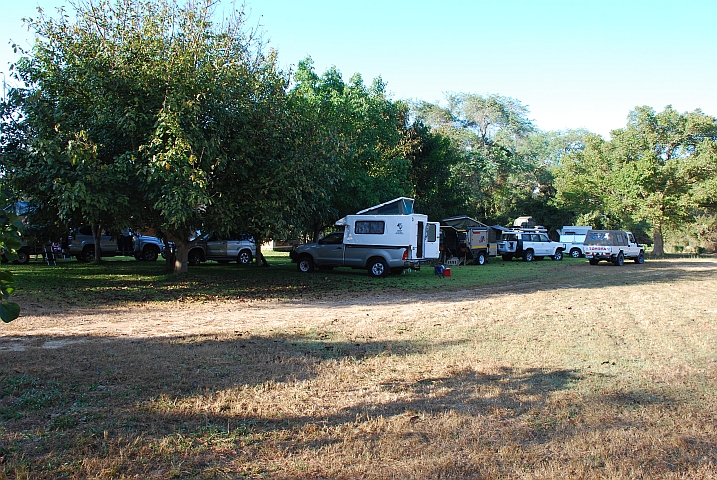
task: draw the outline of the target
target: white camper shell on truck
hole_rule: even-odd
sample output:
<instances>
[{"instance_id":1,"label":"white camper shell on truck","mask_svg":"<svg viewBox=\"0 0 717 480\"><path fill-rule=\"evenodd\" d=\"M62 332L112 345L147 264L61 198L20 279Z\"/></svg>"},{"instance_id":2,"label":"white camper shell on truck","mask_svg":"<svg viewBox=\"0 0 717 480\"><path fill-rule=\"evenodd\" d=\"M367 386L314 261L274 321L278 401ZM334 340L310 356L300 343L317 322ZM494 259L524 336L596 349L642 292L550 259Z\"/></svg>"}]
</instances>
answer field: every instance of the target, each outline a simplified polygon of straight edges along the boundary
<instances>
[{"instance_id":1,"label":"white camper shell on truck","mask_svg":"<svg viewBox=\"0 0 717 480\"><path fill-rule=\"evenodd\" d=\"M584 245L586 234L593 228L590 226L563 226L559 233L560 233L560 237L559 241L566 244L566 250L572 258L578 258L584 255Z\"/></svg>"},{"instance_id":2,"label":"white camper shell on truck","mask_svg":"<svg viewBox=\"0 0 717 480\"><path fill-rule=\"evenodd\" d=\"M335 267L347 267L359 269L367 269L370 276L381 277L391 273L400 273L408 268L419 269L421 263L439 258L439 248L440 226L438 222L429 222L426 215L413 213L413 199L400 197L391 201L361 211L353 215L348 215L335 223L343 228L343 233L339 232L328 235L317 242L301 245L292 250L290 256L301 272L311 272L314 268L327 269Z\"/></svg>"}]
</instances>

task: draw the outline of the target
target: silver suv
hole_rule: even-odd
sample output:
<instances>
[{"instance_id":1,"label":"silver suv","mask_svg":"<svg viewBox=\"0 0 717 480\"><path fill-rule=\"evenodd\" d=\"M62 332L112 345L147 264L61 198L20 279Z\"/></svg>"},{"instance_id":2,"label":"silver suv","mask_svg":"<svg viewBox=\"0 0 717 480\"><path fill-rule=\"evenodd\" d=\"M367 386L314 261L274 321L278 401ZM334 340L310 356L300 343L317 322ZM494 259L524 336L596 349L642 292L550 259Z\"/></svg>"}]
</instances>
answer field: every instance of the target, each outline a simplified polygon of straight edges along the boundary
<instances>
[{"instance_id":1,"label":"silver suv","mask_svg":"<svg viewBox=\"0 0 717 480\"><path fill-rule=\"evenodd\" d=\"M238 234L226 239L221 238L214 235L205 235L193 245L188 254L188 261L189 265L197 266L208 260L212 260L222 263L226 263L234 261L241 265L248 265L256 255L256 245L254 239L250 235L242 234Z\"/></svg>"},{"instance_id":2,"label":"silver suv","mask_svg":"<svg viewBox=\"0 0 717 480\"><path fill-rule=\"evenodd\" d=\"M566 245L565 243L555 242L551 240L546 233L537 230L531 231L522 231L514 231L504 232L501 240L498 244L498 253L504 261L509 261L515 258L521 258L525 261L528 262L548 256L557 261L562 260Z\"/></svg>"}]
</instances>

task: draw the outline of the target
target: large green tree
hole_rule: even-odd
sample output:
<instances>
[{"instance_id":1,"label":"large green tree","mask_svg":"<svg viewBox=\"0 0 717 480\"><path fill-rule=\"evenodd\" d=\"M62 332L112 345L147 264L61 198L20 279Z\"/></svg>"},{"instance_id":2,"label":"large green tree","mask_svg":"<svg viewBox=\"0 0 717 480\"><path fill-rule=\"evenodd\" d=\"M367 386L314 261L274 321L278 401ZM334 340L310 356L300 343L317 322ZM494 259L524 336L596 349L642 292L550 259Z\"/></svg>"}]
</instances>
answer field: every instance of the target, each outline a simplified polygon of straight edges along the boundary
<instances>
[{"instance_id":1,"label":"large green tree","mask_svg":"<svg viewBox=\"0 0 717 480\"><path fill-rule=\"evenodd\" d=\"M367 207L396 197L411 194L413 189L409 178L410 162L407 157L408 107L404 103L391 101L387 96L385 85L379 77L369 86L365 85L361 76L356 73L346 84L335 67L330 69L320 76L315 72L310 58L299 63L291 92L294 104L298 105L310 120L317 144L311 147L314 168L323 182L323 188L314 190L303 222L304 230L311 232L314 237L323 229L339 218Z\"/></svg>"},{"instance_id":2,"label":"large green tree","mask_svg":"<svg viewBox=\"0 0 717 480\"><path fill-rule=\"evenodd\" d=\"M717 197L717 192L714 188L717 162L715 147L717 140L717 120L699 111L681 113L668 106L661 112L656 112L650 107L638 107L629 114L627 127L612 132L612 139L607 141L595 136L588 141L585 150L565 159L557 173L558 204L577 212L594 225L612 228L629 228L645 221L651 228L654 242L653 255L659 257L664 255L664 235L666 231L674 231L693 221L695 215L712 209Z\"/></svg>"},{"instance_id":3,"label":"large green tree","mask_svg":"<svg viewBox=\"0 0 717 480\"><path fill-rule=\"evenodd\" d=\"M437 131L452 138L464 158L455 168L456 173L461 176L469 193L470 214L484 220L507 221L508 206L520 196L530 196L535 187L535 179L531 177L536 168L531 157L526 155L524 146L530 134L536 131L525 106L513 98L496 95L483 95L459 93L447 95L446 106L421 102L414 104L414 113L417 118Z\"/></svg>"},{"instance_id":4,"label":"large green tree","mask_svg":"<svg viewBox=\"0 0 717 480\"><path fill-rule=\"evenodd\" d=\"M221 23L213 23L215 2L211 0L190 1L180 4L170 0L99 0L73 3L75 18L62 12L55 18L42 13L29 23L40 39L16 66L17 75L27 86L12 92L16 110L12 117L13 138L18 140L2 153L12 161L8 174L28 197L56 203L65 219L102 225L155 227L178 246L174 271L185 271L192 235L199 229L226 232L247 228L263 239L282 225L276 219L296 198L292 165L304 159L285 154L289 138L298 130L289 124L285 106L286 76L276 66L276 55L265 53L254 32L247 29L241 10Z\"/></svg>"}]
</instances>

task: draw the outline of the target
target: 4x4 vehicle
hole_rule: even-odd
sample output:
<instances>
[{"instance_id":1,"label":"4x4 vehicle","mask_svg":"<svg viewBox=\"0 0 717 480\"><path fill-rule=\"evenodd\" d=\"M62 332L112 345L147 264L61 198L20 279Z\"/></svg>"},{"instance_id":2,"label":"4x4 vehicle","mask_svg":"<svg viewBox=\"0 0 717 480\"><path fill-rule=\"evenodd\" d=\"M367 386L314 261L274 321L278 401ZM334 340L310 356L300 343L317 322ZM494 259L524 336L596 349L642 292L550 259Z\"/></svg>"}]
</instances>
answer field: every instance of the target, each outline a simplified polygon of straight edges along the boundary
<instances>
[{"instance_id":1,"label":"4x4 vehicle","mask_svg":"<svg viewBox=\"0 0 717 480\"><path fill-rule=\"evenodd\" d=\"M626 258L633 259L635 263L640 264L644 263L644 249L636 241L634 235L630 232L615 230L592 230L587 233L584 245L585 258L588 258L590 265L596 265L602 260L608 261L617 266L622 266Z\"/></svg>"},{"instance_id":2,"label":"4x4 vehicle","mask_svg":"<svg viewBox=\"0 0 717 480\"><path fill-rule=\"evenodd\" d=\"M250 235L242 234L237 235L232 235L229 239L225 239L212 235L204 235L192 246L188 254L188 261L189 265L197 266L208 260L214 260L220 263L227 263L231 261L235 261L242 266L250 263L256 254L256 245L254 239Z\"/></svg>"},{"instance_id":3,"label":"4x4 vehicle","mask_svg":"<svg viewBox=\"0 0 717 480\"><path fill-rule=\"evenodd\" d=\"M366 269L371 277L385 277L388 273L401 274L406 268L420 269L420 262L409 259L409 247L401 247L388 245L382 246L375 245L365 246L358 246L345 243L345 232L335 232L325 236L316 242L300 245L293 249L290 253L291 261L297 263L297 269L301 272L311 272L316 268L329 270L335 267L350 267L356 269Z\"/></svg>"},{"instance_id":4,"label":"4x4 vehicle","mask_svg":"<svg viewBox=\"0 0 717 480\"><path fill-rule=\"evenodd\" d=\"M163 242L159 238L130 231L128 235L122 235L112 236L103 231L100 241L101 255L105 257L122 256L134 256L137 260L148 261L156 261L163 248ZM95 240L90 226L85 225L72 232L69 238L66 251L68 255L76 257L79 261L95 261Z\"/></svg>"},{"instance_id":5,"label":"4x4 vehicle","mask_svg":"<svg viewBox=\"0 0 717 480\"><path fill-rule=\"evenodd\" d=\"M557 261L562 260L566 245L563 243L552 241L545 232L534 229L529 230L519 230L504 232L501 240L498 244L498 253L504 261L509 261L515 258L521 258L525 261L528 262L548 256Z\"/></svg>"}]
</instances>

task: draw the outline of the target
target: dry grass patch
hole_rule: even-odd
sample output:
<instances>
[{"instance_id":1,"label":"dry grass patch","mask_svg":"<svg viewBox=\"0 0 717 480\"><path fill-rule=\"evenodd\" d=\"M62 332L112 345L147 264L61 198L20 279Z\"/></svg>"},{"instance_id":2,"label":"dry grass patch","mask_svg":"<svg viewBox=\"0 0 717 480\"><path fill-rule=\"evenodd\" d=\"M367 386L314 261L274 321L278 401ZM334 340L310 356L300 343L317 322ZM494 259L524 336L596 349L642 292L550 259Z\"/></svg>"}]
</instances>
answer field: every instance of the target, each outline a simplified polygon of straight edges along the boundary
<instances>
[{"instance_id":1,"label":"dry grass patch","mask_svg":"<svg viewBox=\"0 0 717 480\"><path fill-rule=\"evenodd\" d=\"M0 478L367 478L717 478L717 302L717 262L692 260L656 262L620 268L556 262L552 278L524 286L486 287L396 298L366 297L345 301L302 302L212 302L190 305L147 305L101 312L71 311L22 319L5 327L0 338Z\"/></svg>"}]
</instances>

